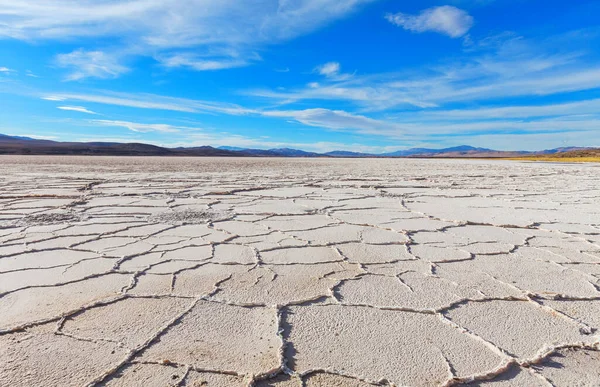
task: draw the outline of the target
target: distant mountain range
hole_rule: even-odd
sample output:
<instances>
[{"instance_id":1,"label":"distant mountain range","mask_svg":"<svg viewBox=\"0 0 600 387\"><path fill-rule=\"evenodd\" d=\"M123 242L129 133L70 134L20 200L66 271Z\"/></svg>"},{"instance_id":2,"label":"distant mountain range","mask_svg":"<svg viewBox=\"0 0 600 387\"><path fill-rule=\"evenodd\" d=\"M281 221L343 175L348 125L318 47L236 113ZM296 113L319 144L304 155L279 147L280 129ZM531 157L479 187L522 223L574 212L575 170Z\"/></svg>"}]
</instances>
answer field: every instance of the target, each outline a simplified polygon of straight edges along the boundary
<instances>
[{"instance_id":1,"label":"distant mountain range","mask_svg":"<svg viewBox=\"0 0 600 387\"><path fill-rule=\"evenodd\" d=\"M147 156L240 157L291 157L295 158L304 157L356 158L375 157L387 158L391 157L434 158L493 158L553 154L591 149L582 147L557 148L538 152L516 151L500 151L484 148L478 148L465 145L455 147L439 149L415 148L380 154L373 154L345 151L341 150L324 153L307 152L302 150L283 148L270 149L266 150L223 146L216 148L208 146L168 148L142 143L94 142L61 142L17 136L12 136L0 134L0 154L25 155L98 155L121 156Z\"/></svg>"},{"instance_id":2,"label":"distant mountain range","mask_svg":"<svg viewBox=\"0 0 600 387\"><path fill-rule=\"evenodd\" d=\"M392 152L379 154L374 154L346 151L333 151L321 154L286 148L265 150L231 147L219 147L218 149L234 151L240 153L262 156L293 157L328 157L351 158L379 157L384 158L400 157L407 158L411 157L416 158L452 158L450 157L461 158L469 157L478 158L496 158L551 154L590 149L594 148L574 147L567 147L545 150L536 152L524 151L501 151L485 148L479 148L466 145L440 149L418 148L414 148Z\"/></svg>"}]
</instances>

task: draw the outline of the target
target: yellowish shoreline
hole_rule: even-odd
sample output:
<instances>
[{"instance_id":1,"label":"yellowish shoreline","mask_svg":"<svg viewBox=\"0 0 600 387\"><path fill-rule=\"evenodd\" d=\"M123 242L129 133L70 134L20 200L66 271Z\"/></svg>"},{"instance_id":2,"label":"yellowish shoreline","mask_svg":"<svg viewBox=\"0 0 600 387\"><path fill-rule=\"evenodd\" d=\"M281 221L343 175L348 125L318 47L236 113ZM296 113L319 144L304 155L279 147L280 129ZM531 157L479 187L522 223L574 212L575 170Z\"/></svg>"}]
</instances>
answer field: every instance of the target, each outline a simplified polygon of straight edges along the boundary
<instances>
[{"instance_id":1,"label":"yellowish shoreline","mask_svg":"<svg viewBox=\"0 0 600 387\"><path fill-rule=\"evenodd\" d=\"M600 157L516 157L512 158L502 158L507 160L528 161L553 162L557 162L580 163L589 163L600 162Z\"/></svg>"}]
</instances>

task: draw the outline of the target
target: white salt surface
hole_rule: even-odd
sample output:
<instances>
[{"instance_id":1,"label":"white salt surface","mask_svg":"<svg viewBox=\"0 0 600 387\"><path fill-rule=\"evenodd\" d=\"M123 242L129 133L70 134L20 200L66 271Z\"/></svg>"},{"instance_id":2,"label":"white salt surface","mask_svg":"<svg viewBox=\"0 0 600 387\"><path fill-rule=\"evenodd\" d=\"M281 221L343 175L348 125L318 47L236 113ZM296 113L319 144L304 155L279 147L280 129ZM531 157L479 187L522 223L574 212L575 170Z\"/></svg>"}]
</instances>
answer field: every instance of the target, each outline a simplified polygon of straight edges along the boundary
<instances>
[{"instance_id":1,"label":"white salt surface","mask_svg":"<svg viewBox=\"0 0 600 387\"><path fill-rule=\"evenodd\" d=\"M1 157L0 166L0 386L359 386L599 386L600 376L600 166L457 160L263 159L52 157Z\"/></svg>"}]
</instances>

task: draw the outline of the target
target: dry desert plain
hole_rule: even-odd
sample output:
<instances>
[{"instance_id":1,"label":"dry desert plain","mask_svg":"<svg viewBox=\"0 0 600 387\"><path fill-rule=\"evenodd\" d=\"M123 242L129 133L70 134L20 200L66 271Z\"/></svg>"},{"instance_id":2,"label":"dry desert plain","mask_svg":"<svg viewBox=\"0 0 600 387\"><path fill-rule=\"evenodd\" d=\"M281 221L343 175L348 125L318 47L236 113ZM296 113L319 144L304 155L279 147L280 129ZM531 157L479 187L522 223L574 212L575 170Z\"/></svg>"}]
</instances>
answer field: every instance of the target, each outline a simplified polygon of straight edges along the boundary
<instances>
[{"instance_id":1,"label":"dry desert plain","mask_svg":"<svg viewBox=\"0 0 600 387\"><path fill-rule=\"evenodd\" d=\"M0 386L375 386L600 386L600 164L529 163L510 161L349 159L262 159L55 157L1 157L0 162Z\"/></svg>"}]
</instances>

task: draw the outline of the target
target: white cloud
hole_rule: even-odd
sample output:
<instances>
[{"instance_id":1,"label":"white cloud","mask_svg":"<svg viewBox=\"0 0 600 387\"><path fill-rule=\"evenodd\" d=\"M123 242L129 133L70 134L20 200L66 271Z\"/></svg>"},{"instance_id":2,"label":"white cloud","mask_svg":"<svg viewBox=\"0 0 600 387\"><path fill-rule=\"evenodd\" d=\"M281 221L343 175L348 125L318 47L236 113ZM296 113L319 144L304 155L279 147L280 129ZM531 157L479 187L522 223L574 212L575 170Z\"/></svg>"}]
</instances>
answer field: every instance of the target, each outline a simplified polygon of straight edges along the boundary
<instances>
[{"instance_id":1,"label":"white cloud","mask_svg":"<svg viewBox=\"0 0 600 387\"><path fill-rule=\"evenodd\" d=\"M244 108L238 105L180 98L170 97L152 94L134 93L120 93L105 91L100 91L95 93L55 93L47 95L43 95L42 99L57 101L73 101L94 103L143 109L148 109L163 110L192 113L217 113L233 115L241 115L250 113L252 110Z\"/></svg>"},{"instance_id":2,"label":"white cloud","mask_svg":"<svg viewBox=\"0 0 600 387\"><path fill-rule=\"evenodd\" d=\"M365 135L379 136L391 139L400 139L405 140L412 139L425 140L432 135L444 136L448 135L459 136L468 136L518 132L525 133L537 133L559 132L566 133L575 131L584 132L591 132L597 130L600 118L597 114L579 115L561 115L542 117L525 121L517 117L513 118L507 117L501 120L494 120L474 114L473 118L469 120L460 119L454 120L451 115L445 116L443 112L419 112L405 113L396 117L388 117L384 119L377 119L340 110L316 109L272 111L261 112L261 116L290 119L305 125L333 130L359 133ZM517 111L528 107L512 107ZM552 106L538 108L551 110ZM564 106L562 110L568 110L568 106ZM587 106L590 111L594 106Z\"/></svg>"},{"instance_id":3,"label":"white cloud","mask_svg":"<svg viewBox=\"0 0 600 387\"><path fill-rule=\"evenodd\" d=\"M580 52L569 52L567 48L548 55L549 49L533 41L512 37L503 44L496 42L494 50L467 56L449 63L429 65L399 73L385 73L365 75L356 75L350 78L328 78L328 82L321 83L309 82L305 87L289 88L285 90L249 90L246 94L273 100L281 104L315 100L351 102L360 108L359 112L384 111L409 107L434 108L453 102L471 102L513 97L532 97L575 92L600 88L600 68Z\"/></svg>"},{"instance_id":4,"label":"white cloud","mask_svg":"<svg viewBox=\"0 0 600 387\"><path fill-rule=\"evenodd\" d=\"M35 0L21 1L0 0L0 38L5 37L26 40L51 40L108 38L124 51L128 51L132 55L160 56L172 51L187 48L206 50L239 50L241 57L229 56L237 65L251 63L246 56L266 45L282 42L314 31L353 12L363 5L376 0L151 0ZM218 67L228 55L202 58L206 63L189 67L203 70ZM113 64L106 72L98 68L90 73L108 78L122 74L124 69ZM75 73L74 78L83 78L88 72Z\"/></svg>"},{"instance_id":5,"label":"white cloud","mask_svg":"<svg viewBox=\"0 0 600 387\"><path fill-rule=\"evenodd\" d=\"M466 35L474 23L474 19L465 11L452 6L440 6L427 9L416 15L411 15L402 13L390 14L386 15L386 19L391 23L410 31L419 33L431 31L447 35L453 38L458 38Z\"/></svg>"},{"instance_id":6,"label":"white cloud","mask_svg":"<svg viewBox=\"0 0 600 387\"><path fill-rule=\"evenodd\" d=\"M236 43L260 40L281 40L305 34L331 21L345 16L370 0L250 0L242 2L234 0L132 0L125 2L118 0L30 0L26 2L17 2L10 0L0 0L0 35L24 39L56 39L86 37L135 37L138 41L158 46L191 46L208 42Z\"/></svg>"},{"instance_id":7,"label":"white cloud","mask_svg":"<svg viewBox=\"0 0 600 387\"><path fill-rule=\"evenodd\" d=\"M56 108L62 110L67 111L71 111L95 115L96 113L87 109L87 108L79 106L60 106Z\"/></svg>"},{"instance_id":8,"label":"white cloud","mask_svg":"<svg viewBox=\"0 0 600 387\"><path fill-rule=\"evenodd\" d=\"M118 55L101 51L87 51L80 49L67 54L61 54L56 57L56 63L61 67L70 69L71 73L67 76L66 80L73 81L91 77L103 79L114 79L129 71L129 68L120 63L120 59Z\"/></svg>"},{"instance_id":9,"label":"white cloud","mask_svg":"<svg viewBox=\"0 0 600 387\"><path fill-rule=\"evenodd\" d=\"M371 133L378 133L378 130L397 131L400 127L395 124L349 113L341 110L320 109L292 110L266 110L245 108L239 105L214 103L205 101L168 97L150 94L115 93L99 94L82 94L66 93L64 94L54 94L44 99L59 98L64 101L79 101L146 109L166 110L193 113L214 113L230 115L248 115L258 117L267 117L291 119L306 125L337 130L350 129L360 130ZM113 123L121 121L106 121L96 120L96 122Z\"/></svg>"},{"instance_id":10,"label":"white cloud","mask_svg":"<svg viewBox=\"0 0 600 387\"><path fill-rule=\"evenodd\" d=\"M600 113L600 99L592 99L583 101L571 102L559 104L535 105L491 107L487 108L472 109L440 110L421 113L423 117L428 117L438 119L460 120L469 119L489 120L500 118L524 118L547 117L578 115L594 115Z\"/></svg>"},{"instance_id":11,"label":"white cloud","mask_svg":"<svg viewBox=\"0 0 600 387\"><path fill-rule=\"evenodd\" d=\"M364 116L352 114L341 110L332 110L319 108L313 109L280 111L282 110L260 112L261 116L284 118L292 119L305 125L330 129L335 130L357 130L362 133L367 134L373 134L386 133L401 136L403 131L402 126L392 122L378 120Z\"/></svg>"},{"instance_id":12,"label":"white cloud","mask_svg":"<svg viewBox=\"0 0 600 387\"><path fill-rule=\"evenodd\" d=\"M326 77L327 79L338 82L351 79L355 75L348 73L341 73L341 67L340 63L336 62L329 62L318 66L313 69L313 72Z\"/></svg>"},{"instance_id":13,"label":"white cloud","mask_svg":"<svg viewBox=\"0 0 600 387\"><path fill-rule=\"evenodd\" d=\"M309 100L350 101L369 110L379 111L404 105L410 105L423 108L439 106L433 100L432 96L427 96L427 101L422 92L399 92L391 88L385 83L377 83L377 81L369 77L356 79L350 82L341 82L323 85L316 82L309 82L306 88L281 91L263 90L250 90L245 93L252 96L276 100L281 104L288 104L300 101Z\"/></svg>"},{"instance_id":14,"label":"white cloud","mask_svg":"<svg viewBox=\"0 0 600 387\"><path fill-rule=\"evenodd\" d=\"M533 106L515 106L495 108L452 110L434 109L411 111L376 118L341 110L318 108L299 110L251 109L236 105L219 104L201 101L168 97L158 95L113 93L112 95L62 94L54 95L65 100L74 100L146 109L168 110L195 113L223 114L233 116L246 115L251 119L260 117L286 120L309 126L322 128L330 130L350 132L393 139L422 139L429 135L469 135L499 132L549 132L590 131L597 130L597 124L600 120L597 114L600 102L595 100L570 103ZM151 124L138 124L122 121L95 120L96 125L125 127L131 130L142 132L155 131L166 132L200 130L200 129L174 125L166 126Z\"/></svg>"},{"instance_id":15,"label":"white cloud","mask_svg":"<svg viewBox=\"0 0 600 387\"><path fill-rule=\"evenodd\" d=\"M62 102L60 101L65 101L65 98L55 96L51 96L45 96L41 98L41 99L49 101L57 101Z\"/></svg>"},{"instance_id":16,"label":"white cloud","mask_svg":"<svg viewBox=\"0 0 600 387\"><path fill-rule=\"evenodd\" d=\"M146 133L151 132L174 133L181 131L182 129L187 130L200 130L197 128L193 128L177 126L166 124L159 123L155 124L150 124L131 122L124 121L102 120L91 120L90 123L102 126L115 127L123 127L135 132Z\"/></svg>"},{"instance_id":17,"label":"white cloud","mask_svg":"<svg viewBox=\"0 0 600 387\"><path fill-rule=\"evenodd\" d=\"M120 143L132 143L136 142L138 143L142 142L146 144L159 145L152 141L148 141L144 140L139 137L117 137L95 136L88 136L86 137L80 137L70 141L87 143L92 142L97 142Z\"/></svg>"},{"instance_id":18,"label":"white cloud","mask_svg":"<svg viewBox=\"0 0 600 387\"><path fill-rule=\"evenodd\" d=\"M189 54L177 54L167 57L159 58L159 60L163 66L171 68L186 67L198 71L209 71L243 67L249 64L248 60L225 58L207 59L199 58Z\"/></svg>"},{"instance_id":19,"label":"white cloud","mask_svg":"<svg viewBox=\"0 0 600 387\"><path fill-rule=\"evenodd\" d=\"M341 65L337 62L330 62L323 64L315 68L315 71L322 75L329 77L337 75L340 73Z\"/></svg>"},{"instance_id":20,"label":"white cloud","mask_svg":"<svg viewBox=\"0 0 600 387\"><path fill-rule=\"evenodd\" d=\"M0 73L9 73L15 71L6 67L0 67Z\"/></svg>"}]
</instances>

